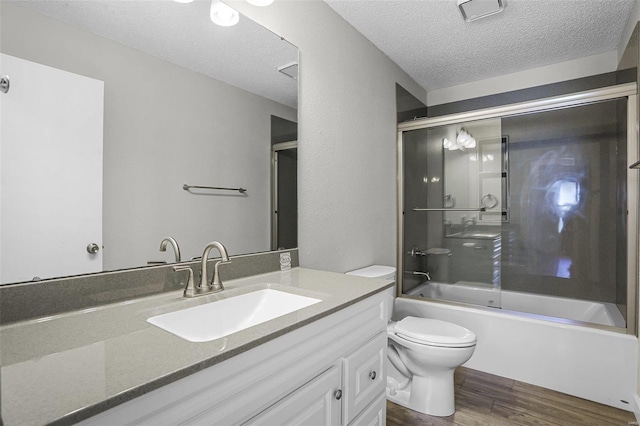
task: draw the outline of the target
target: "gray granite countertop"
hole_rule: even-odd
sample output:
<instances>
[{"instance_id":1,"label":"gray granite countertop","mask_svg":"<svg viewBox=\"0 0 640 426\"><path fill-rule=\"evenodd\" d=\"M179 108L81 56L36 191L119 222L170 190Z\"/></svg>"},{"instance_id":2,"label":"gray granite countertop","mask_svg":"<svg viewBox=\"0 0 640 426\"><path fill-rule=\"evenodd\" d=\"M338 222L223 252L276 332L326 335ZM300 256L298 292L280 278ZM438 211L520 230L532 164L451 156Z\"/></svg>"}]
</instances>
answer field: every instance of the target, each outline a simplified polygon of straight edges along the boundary
<instances>
[{"instance_id":1,"label":"gray granite countertop","mask_svg":"<svg viewBox=\"0 0 640 426\"><path fill-rule=\"evenodd\" d=\"M70 424L93 415L224 360L337 311L392 286L390 281L298 268L280 271L227 281L223 292L188 300L178 291L68 313L9 324L0 328L1 395L2 415L5 425L58 423ZM271 288L320 299L321 302L250 328L210 342L192 343L148 323L150 317L234 296L264 288Z\"/></svg>"}]
</instances>

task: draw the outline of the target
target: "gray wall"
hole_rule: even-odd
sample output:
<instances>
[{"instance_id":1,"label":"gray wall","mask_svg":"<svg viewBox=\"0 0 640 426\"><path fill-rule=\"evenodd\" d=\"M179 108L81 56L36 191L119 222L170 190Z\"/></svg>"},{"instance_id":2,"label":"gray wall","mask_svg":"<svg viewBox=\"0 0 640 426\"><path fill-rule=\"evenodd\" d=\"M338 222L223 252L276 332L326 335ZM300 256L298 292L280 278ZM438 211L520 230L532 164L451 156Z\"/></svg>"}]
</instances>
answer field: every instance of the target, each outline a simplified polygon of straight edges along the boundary
<instances>
[{"instance_id":1,"label":"gray wall","mask_svg":"<svg viewBox=\"0 0 640 426\"><path fill-rule=\"evenodd\" d=\"M270 129L273 114L296 122L295 110L86 32L78 30L6 2L2 2L2 52L25 59L105 81L104 174L104 267L110 269L141 265L150 260L172 260L172 253L158 253L158 247L163 236L172 235L177 239L186 257L198 256L207 242L216 239L225 243L231 254L270 250ZM184 183L198 185L248 187L248 196L228 195L194 195L181 190Z\"/></svg>"},{"instance_id":2,"label":"gray wall","mask_svg":"<svg viewBox=\"0 0 640 426\"><path fill-rule=\"evenodd\" d=\"M230 4L297 46L300 51L299 99L299 241L301 266L342 272L375 263L395 266L396 232L395 222L396 128L396 82L426 104L426 92L395 64L322 1L278 1L268 7L259 8L234 0Z\"/></svg>"}]
</instances>

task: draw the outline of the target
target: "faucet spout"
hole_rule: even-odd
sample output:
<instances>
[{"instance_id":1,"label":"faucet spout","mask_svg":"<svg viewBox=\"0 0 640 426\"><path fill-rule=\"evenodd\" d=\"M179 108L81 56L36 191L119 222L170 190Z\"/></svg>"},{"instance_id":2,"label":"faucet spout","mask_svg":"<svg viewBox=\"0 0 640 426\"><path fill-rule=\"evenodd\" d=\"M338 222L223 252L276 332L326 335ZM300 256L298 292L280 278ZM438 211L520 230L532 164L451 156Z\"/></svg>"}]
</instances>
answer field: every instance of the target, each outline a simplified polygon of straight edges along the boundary
<instances>
[{"instance_id":1,"label":"faucet spout","mask_svg":"<svg viewBox=\"0 0 640 426\"><path fill-rule=\"evenodd\" d=\"M165 252L168 244L172 244L171 245L174 251L175 258L175 262L177 263L181 262L181 255L178 243L177 242L173 237L169 236L165 238L164 238L161 242L159 250L162 252Z\"/></svg>"},{"instance_id":2,"label":"faucet spout","mask_svg":"<svg viewBox=\"0 0 640 426\"><path fill-rule=\"evenodd\" d=\"M232 263L230 262L226 248L220 243L216 241L213 241L206 245L202 256L201 271L201 277L199 287L199 291L214 292L222 291L224 288L219 276L219 266L222 264ZM214 267L214 276L210 285L208 281L207 262L210 252L215 247L220 253L221 260L217 262Z\"/></svg>"},{"instance_id":3,"label":"faucet spout","mask_svg":"<svg viewBox=\"0 0 640 426\"><path fill-rule=\"evenodd\" d=\"M413 274L415 276L421 276L425 277L429 282L431 280L430 273L428 272L414 271Z\"/></svg>"}]
</instances>

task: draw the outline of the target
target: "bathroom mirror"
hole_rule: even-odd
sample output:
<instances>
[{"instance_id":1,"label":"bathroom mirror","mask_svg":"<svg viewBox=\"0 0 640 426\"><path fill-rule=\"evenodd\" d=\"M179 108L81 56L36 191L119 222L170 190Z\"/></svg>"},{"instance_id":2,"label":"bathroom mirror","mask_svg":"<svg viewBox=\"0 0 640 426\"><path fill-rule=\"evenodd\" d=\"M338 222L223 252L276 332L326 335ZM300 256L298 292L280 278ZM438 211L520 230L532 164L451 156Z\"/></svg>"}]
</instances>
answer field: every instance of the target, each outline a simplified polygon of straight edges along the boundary
<instances>
[{"instance_id":1,"label":"bathroom mirror","mask_svg":"<svg viewBox=\"0 0 640 426\"><path fill-rule=\"evenodd\" d=\"M0 73L11 77L10 92L0 94L2 121L0 193L0 284L144 266L156 262L176 262L170 244L164 253L159 250L162 239L171 235L178 242L183 261L200 256L207 241L222 241L231 255L267 251L271 248L271 144L297 138L297 48L244 16L232 27L215 26L209 18L210 0L184 4L174 1L21 1L1 2ZM88 160L84 152L90 138L64 149L51 135L54 123L65 130L78 125L99 139ZM20 109L15 98L29 91L35 98ZM80 179L66 176L76 165L85 167ZM23 67L34 67L33 80L22 80ZM69 106L83 96L89 97L90 110L79 103ZM20 114L35 112L45 117L40 121ZM233 189L183 189L184 185ZM272 126L274 117L292 125ZM49 102L52 113L44 113L38 109ZM91 223L92 227L86 235L77 231ZM286 127L287 135L277 133ZM19 115L6 117L8 111Z\"/></svg>"}]
</instances>

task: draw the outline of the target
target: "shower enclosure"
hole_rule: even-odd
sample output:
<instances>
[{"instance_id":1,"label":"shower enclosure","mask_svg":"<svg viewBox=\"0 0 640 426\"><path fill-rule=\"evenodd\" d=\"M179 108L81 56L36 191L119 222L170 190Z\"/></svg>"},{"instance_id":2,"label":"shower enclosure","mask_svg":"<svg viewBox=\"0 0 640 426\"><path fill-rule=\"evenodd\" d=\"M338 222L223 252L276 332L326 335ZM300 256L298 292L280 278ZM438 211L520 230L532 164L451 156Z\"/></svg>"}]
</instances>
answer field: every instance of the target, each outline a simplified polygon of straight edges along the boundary
<instances>
[{"instance_id":1,"label":"shower enclosure","mask_svg":"<svg viewBox=\"0 0 640 426\"><path fill-rule=\"evenodd\" d=\"M627 168L638 158L636 123L636 83L502 107L401 123L398 127L398 230L398 288L401 296L468 304L480 307L546 317L556 321L568 321L635 333L637 262L638 171Z\"/></svg>"}]
</instances>

